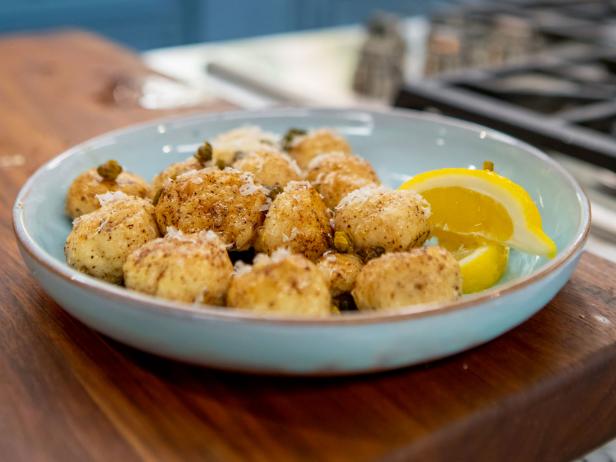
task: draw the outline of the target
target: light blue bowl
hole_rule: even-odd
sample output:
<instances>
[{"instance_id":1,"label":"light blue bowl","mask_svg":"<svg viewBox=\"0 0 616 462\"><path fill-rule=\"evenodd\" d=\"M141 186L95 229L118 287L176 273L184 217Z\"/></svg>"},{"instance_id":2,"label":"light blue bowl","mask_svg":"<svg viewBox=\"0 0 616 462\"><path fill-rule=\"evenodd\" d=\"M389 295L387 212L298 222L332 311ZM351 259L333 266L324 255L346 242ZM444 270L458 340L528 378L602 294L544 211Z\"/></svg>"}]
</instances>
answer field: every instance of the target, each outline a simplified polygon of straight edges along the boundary
<instances>
[{"instance_id":1,"label":"light blue bowl","mask_svg":"<svg viewBox=\"0 0 616 462\"><path fill-rule=\"evenodd\" d=\"M567 282L578 261L589 227L589 202L580 188L560 166L532 147L490 129L434 115L403 111L283 109L275 110L197 115L163 120L110 133L78 145L41 167L23 187L14 205L14 226L23 257L31 272L49 294L71 314L89 326L113 338L149 352L189 362L228 369L287 374L346 374L397 368L447 356L486 342L518 325L542 308ZM498 171L526 188L539 206L546 231L558 244L559 252L553 261L512 251L507 274L498 286L448 305L421 305L395 312L351 314L318 321L255 315L225 309L193 306L142 295L89 277L66 266L62 247L72 224L64 215L64 197L71 180L79 173L113 157L128 169L149 178L170 163L189 156L201 140L243 124L257 124L268 130L282 133L290 127L333 127L349 139L355 151L373 163L384 183L394 187L417 172L446 167L480 166L485 159L493 160Z\"/></svg>"}]
</instances>

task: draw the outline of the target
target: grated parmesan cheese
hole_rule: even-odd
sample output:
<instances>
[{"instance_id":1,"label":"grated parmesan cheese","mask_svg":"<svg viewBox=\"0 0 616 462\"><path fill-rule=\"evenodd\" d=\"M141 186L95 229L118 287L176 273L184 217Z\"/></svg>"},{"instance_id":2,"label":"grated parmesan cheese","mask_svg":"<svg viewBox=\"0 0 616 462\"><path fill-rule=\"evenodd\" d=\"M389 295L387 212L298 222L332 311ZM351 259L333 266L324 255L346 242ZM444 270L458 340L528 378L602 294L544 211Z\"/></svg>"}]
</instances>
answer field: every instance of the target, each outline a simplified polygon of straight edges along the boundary
<instances>
[{"instance_id":1,"label":"grated parmesan cheese","mask_svg":"<svg viewBox=\"0 0 616 462\"><path fill-rule=\"evenodd\" d=\"M291 141L290 146L292 148L296 147L306 139L311 133L310 131L307 135L298 135L293 137Z\"/></svg>"},{"instance_id":2,"label":"grated parmesan cheese","mask_svg":"<svg viewBox=\"0 0 616 462\"><path fill-rule=\"evenodd\" d=\"M126 200L130 200L130 196L126 195L125 193L120 191L116 191L112 192L111 191L103 194L96 195L96 199L98 200L101 207L114 202Z\"/></svg>"},{"instance_id":3,"label":"grated parmesan cheese","mask_svg":"<svg viewBox=\"0 0 616 462\"><path fill-rule=\"evenodd\" d=\"M218 246L224 247L228 247L216 232L212 230L202 230L197 234L198 238L201 242L206 242L214 244Z\"/></svg>"},{"instance_id":4,"label":"grated parmesan cheese","mask_svg":"<svg viewBox=\"0 0 616 462\"><path fill-rule=\"evenodd\" d=\"M252 195L259 191L263 193L263 194L267 194L267 189L260 185L257 185L254 181L254 174L247 172L241 173L241 179L245 182L239 189L240 194L244 196Z\"/></svg>"},{"instance_id":5,"label":"grated parmesan cheese","mask_svg":"<svg viewBox=\"0 0 616 462\"><path fill-rule=\"evenodd\" d=\"M134 182L131 178L125 175L120 174L115 180L116 184L120 185L124 185L133 184Z\"/></svg>"},{"instance_id":6,"label":"grated parmesan cheese","mask_svg":"<svg viewBox=\"0 0 616 462\"><path fill-rule=\"evenodd\" d=\"M263 171L266 165L264 155L267 156L268 152L256 151L251 151L241 159L249 162L249 166L254 167L255 170L259 171Z\"/></svg>"},{"instance_id":7,"label":"grated parmesan cheese","mask_svg":"<svg viewBox=\"0 0 616 462\"><path fill-rule=\"evenodd\" d=\"M165 238L182 240L186 240L186 236L183 232L172 226L167 226L166 231Z\"/></svg>"},{"instance_id":8,"label":"grated parmesan cheese","mask_svg":"<svg viewBox=\"0 0 616 462\"><path fill-rule=\"evenodd\" d=\"M205 298L206 298L206 294L208 294L208 289L207 287L202 290L199 293L195 298L194 304L204 304Z\"/></svg>"},{"instance_id":9,"label":"grated parmesan cheese","mask_svg":"<svg viewBox=\"0 0 616 462\"><path fill-rule=\"evenodd\" d=\"M431 209L431 205L419 194L417 194L421 200L421 205L425 219L429 219L432 213Z\"/></svg>"},{"instance_id":10,"label":"grated parmesan cheese","mask_svg":"<svg viewBox=\"0 0 616 462\"><path fill-rule=\"evenodd\" d=\"M322 153L312 158L307 167L308 170L319 168L322 163L327 159L342 158L348 157L348 154L340 151L334 151Z\"/></svg>"},{"instance_id":11,"label":"grated parmesan cheese","mask_svg":"<svg viewBox=\"0 0 616 462\"><path fill-rule=\"evenodd\" d=\"M360 188L352 191L344 197L343 197L335 208L337 210L338 210L352 203L357 202L364 202L372 197L376 195L386 193L392 190L382 185L370 184Z\"/></svg>"},{"instance_id":12,"label":"grated parmesan cheese","mask_svg":"<svg viewBox=\"0 0 616 462\"><path fill-rule=\"evenodd\" d=\"M190 170L181 174L176 177L177 180L182 180L191 178L196 176L199 172L199 170L193 169Z\"/></svg>"},{"instance_id":13,"label":"grated parmesan cheese","mask_svg":"<svg viewBox=\"0 0 616 462\"><path fill-rule=\"evenodd\" d=\"M267 212L270 208L272 203L272 199L270 197L266 197L266 202L259 207L259 211L263 212L263 211Z\"/></svg>"},{"instance_id":14,"label":"grated parmesan cheese","mask_svg":"<svg viewBox=\"0 0 616 462\"><path fill-rule=\"evenodd\" d=\"M257 185L256 185L252 182L247 182L242 185L239 189L240 194L244 196L252 195L253 194L260 190L259 189Z\"/></svg>"},{"instance_id":15,"label":"grated parmesan cheese","mask_svg":"<svg viewBox=\"0 0 616 462\"><path fill-rule=\"evenodd\" d=\"M280 151L279 155L280 155L285 158L285 159L289 164L294 172L299 176L303 176L303 173L301 169L294 158L293 158L288 154Z\"/></svg>"},{"instance_id":16,"label":"grated parmesan cheese","mask_svg":"<svg viewBox=\"0 0 616 462\"><path fill-rule=\"evenodd\" d=\"M288 182L284 189L284 192L289 192L302 190L312 188L312 186L309 181L302 180L300 181L294 180Z\"/></svg>"},{"instance_id":17,"label":"grated parmesan cheese","mask_svg":"<svg viewBox=\"0 0 616 462\"><path fill-rule=\"evenodd\" d=\"M234 273L237 277L250 272L251 270L252 272L252 266L240 260L239 260L235 263L234 268Z\"/></svg>"},{"instance_id":18,"label":"grated parmesan cheese","mask_svg":"<svg viewBox=\"0 0 616 462\"><path fill-rule=\"evenodd\" d=\"M108 222L109 221L108 218L104 218L100 223L95 232L96 234L100 234Z\"/></svg>"},{"instance_id":19,"label":"grated parmesan cheese","mask_svg":"<svg viewBox=\"0 0 616 462\"><path fill-rule=\"evenodd\" d=\"M165 238L168 239L173 239L188 242L193 242L212 243L219 246L227 247L218 235L217 233L212 230L202 230L196 233L190 234L186 234L172 226L167 227Z\"/></svg>"},{"instance_id":20,"label":"grated parmesan cheese","mask_svg":"<svg viewBox=\"0 0 616 462\"><path fill-rule=\"evenodd\" d=\"M212 140L212 145L219 154L217 157L231 157L234 153L239 151L246 152L257 151L271 148L279 143L279 137L272 133L263 131L259 126L243 126L218 135L217 137Z\"/></svg>"},{"instance_id":21,"label":"grated parmesan cheese","mask_svg":"<svg viewBox=\"0 0 616 462\"><path fill-rule=\"evenodd\" d=\"M270 258L273 263L277 263L282 261L291 256L291 253L288 248L281 247L281 248L276 249L272 254Z\"/></svg>"}]
</instances>

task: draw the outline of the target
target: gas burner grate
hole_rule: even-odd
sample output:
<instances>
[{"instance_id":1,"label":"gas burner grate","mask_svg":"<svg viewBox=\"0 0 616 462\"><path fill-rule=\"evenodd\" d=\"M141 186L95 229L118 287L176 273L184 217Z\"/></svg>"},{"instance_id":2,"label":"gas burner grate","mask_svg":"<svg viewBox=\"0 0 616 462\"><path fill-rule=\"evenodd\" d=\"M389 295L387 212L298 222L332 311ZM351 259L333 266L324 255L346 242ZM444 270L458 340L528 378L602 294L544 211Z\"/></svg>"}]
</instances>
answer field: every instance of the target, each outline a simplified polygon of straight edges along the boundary
<instances>
[{"instance_id":1,"label":"gas burner grate","mask_svg":"<svg viewBox=\"0 0 616 462\"><path fill-rule=\"evenodd\" d=\"M536 145L563 153L616 172L616 5L608 1L562 2L526 2L509 0L498 5L478 6L455 10L435 18L427 52L426 72L429 78L408 83L400 91L395 102L395 106L436 111L470 120L511 134ZM506 44L485 43L488 37L496 40L502 32L507 37ZM468 31L478 30L477 23L483 24L484 38L477 37ZM595 23L593 35L581 26ZM488 51L482 55L475 50L483 47ZM614 41L606 40L614 34ZM574 23L580 27L568 27Z\"/></svg>"}]
</instances>

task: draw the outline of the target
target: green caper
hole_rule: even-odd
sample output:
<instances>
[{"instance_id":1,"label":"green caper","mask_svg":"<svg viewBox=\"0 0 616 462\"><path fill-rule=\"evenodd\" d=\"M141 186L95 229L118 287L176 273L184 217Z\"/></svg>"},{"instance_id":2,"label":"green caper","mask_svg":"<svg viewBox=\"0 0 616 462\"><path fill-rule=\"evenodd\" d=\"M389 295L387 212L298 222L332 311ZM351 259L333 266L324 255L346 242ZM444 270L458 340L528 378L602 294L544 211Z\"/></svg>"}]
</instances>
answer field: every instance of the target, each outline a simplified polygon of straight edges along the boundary
<instances>
[{"instance_id":1,"label":"green caper","mask_svg":"<svg viewBox=\"0 0 616 462\"><path fill-rule=\"evenodd\" d=\"M115 181L118 176L122 173L123 169L121 165L115 160L110 160L97 167L97 171L100 176L105 180L110 181Z\"/></svg>"},{"instance_id":2,"label":"green caper","mask_svg":"<svg viewBox=\"0 0 616 462\"><path fill-rule=\"evenodd\" d=\"M334 246L337 251L344 253L348 253L352 251L352 244L350 239L346 232L342 231L336 231L334 234Z\"/></svg>"},{"instance_id":3,"label":"green caper","mask_svg":"<svg viewBox=\"0 0 616 462\"><path fill-rule=\"evenodd\" d=\"M494 162L492 161L487 160L483 162L483 167L482 165L483 170L494 171Z\"/></svg>"},{"instance_id":4,"label":"green caper","mask_svg":"<svg viewBox=\"0 0 616 462\"><path fill-rule=\"evenodd\" d=\"M201 144L194 155L194 156L203 167L207 162L211 160L213 156L213 148L211 144L206 140L202 145Z\"/></svg>"},{"instance_id":5,"label":"green caper","mask_svg":"<svg viewBox=\"0 0 616 462\"><path fill-rule=\"evenodd\" d=\"M298 136L306 135L307 131L303 129L297 128L290 128L283 137L282 142L282 147L285 151L289 151L291 149L294 138Z\"/></svg>"}]
</instances>

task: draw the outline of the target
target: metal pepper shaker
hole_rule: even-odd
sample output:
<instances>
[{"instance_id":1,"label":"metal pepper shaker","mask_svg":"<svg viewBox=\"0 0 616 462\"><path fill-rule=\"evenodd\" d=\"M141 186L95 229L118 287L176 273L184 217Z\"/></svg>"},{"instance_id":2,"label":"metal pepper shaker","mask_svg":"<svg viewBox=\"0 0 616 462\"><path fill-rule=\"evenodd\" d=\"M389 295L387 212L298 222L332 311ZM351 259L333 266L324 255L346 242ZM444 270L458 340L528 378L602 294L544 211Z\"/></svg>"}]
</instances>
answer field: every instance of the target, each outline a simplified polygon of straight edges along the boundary
<instances>
[{"instance_id":1,"label":"metal pepper shaker","mask_svg":"<svg viewBox=\"0 0 616 462\"><path fill-rule=\"evenodd\" d=\"M353 80L353 89L359 94L386 101L390 100L398 90L404 79L404 62L406 51L406 44L399 29L398 19L394 16L385 14L379 14L368 23L368 36L361 49L358 63Z\"/></svg>"}]
</instances>

